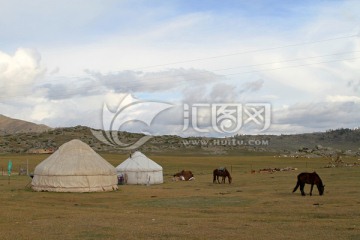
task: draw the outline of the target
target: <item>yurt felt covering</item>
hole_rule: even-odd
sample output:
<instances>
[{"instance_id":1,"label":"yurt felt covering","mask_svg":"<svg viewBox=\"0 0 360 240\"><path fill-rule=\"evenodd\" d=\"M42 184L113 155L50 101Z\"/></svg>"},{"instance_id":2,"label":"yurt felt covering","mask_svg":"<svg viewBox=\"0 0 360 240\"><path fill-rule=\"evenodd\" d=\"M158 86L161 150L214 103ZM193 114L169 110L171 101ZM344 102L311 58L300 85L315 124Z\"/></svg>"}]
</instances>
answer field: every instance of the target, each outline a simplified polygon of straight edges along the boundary
<instances>
[{"instance_id":1,"label":"yurt felt covering","mask_svg":"<svg viewBox=\"0 0 360 240\"><path fill-rule=\"evenodd\" d=\"M98 154L89 146L80 140L75 139L62 145L59 149L46 159L36 166L32 183L32 189L36 191L69 192L90 192L111 191L117 189L117 178L116 169Z\"/></svg>"},{"instance_id":2,"label":"yurt felt covering","mask_svg":"<svg viewBox=\"0 0 360 240\"><path fill-rule=\"evenodd\" d=\"M141 152L137 151L132 154L129 158L116 167L117 173L119 175L125 175L125 183L130 184L159 184L163 183L163 168L158 164L141 153Z\"/></svg>"}]
</instances>

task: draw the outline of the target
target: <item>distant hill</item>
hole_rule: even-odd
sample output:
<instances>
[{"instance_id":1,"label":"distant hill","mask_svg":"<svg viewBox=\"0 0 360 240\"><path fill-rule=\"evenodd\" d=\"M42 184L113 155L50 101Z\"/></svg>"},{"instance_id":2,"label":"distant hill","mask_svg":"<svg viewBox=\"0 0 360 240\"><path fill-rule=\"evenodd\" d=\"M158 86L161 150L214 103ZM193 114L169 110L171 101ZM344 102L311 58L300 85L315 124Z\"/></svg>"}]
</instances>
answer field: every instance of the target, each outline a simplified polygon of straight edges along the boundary
<instances>
[{"instance_id":1,"label":"distant hill","mask_svg":"<svg viewBox=\"0 0 360 240\"><path fill-rule=\"evenodd\" d=\"M287 135L238 135L227 138L212 138L196 137L182 138L178 136L167 135L161 136L155 136L138 149L146 153L167 154L182 154L224 155L272 154L278 154L290 156L299 156L310 157L325 156L327 157L339 155L354 156L360 156L360 129L337 129L325 132ZM65 128L57 128L53 129L45 125L41 125L0 115L0 153L51 153L64 143L73 139L79 139L91 146L95 151L104 152L129 153L129 150L125 150L118 146L114 145L108 145L98 140L92 133L90 127L80 126ZM143 134L124 132L118 132L118 137L121 142L126 143L134 143L139 139L144 136Z\"/></svg>"},{"instance_id":2,"label":"distant hill","mask_svg":"<svg viewBox=\"0 0 360 240\"><path fill-rule=\"evenodd\" d=\"M51 129L51 128L45 125L41 124L37 124L21 120L11 118L0 114L0 135L4 135L22 133L38 133L47 131Z\"/></svg>"},{"instance_id":3,"label":"distant hill","mask_svg":"<svg viewBox=\"0 0 360 240\"><path fill-rule=\"evenodd\" d=\"M239 135L228 138L209 138L195 137L183 138L171 135L155 136L138 149L143 152L149 154L180 155L260 155L274 155L301 156L305 157L332 156L342 155L347 156L360 156L360 129L338 129L320 133L315 133L288 135ZM79 139L87 144L97 152L129 154L130 150L124 150L117 146L108 145L99 141L92 133L90 127L79 126L67 128L57 128L46 131L35 133L19 133L3 135L0 139L0 153L25 153L42 151L46 153L55 150L64 143L73 139ZM118 132L118 136L121 142L126 143L134 143L144 135L135 133L123 132Z\"/></svg>"}]
</instances>

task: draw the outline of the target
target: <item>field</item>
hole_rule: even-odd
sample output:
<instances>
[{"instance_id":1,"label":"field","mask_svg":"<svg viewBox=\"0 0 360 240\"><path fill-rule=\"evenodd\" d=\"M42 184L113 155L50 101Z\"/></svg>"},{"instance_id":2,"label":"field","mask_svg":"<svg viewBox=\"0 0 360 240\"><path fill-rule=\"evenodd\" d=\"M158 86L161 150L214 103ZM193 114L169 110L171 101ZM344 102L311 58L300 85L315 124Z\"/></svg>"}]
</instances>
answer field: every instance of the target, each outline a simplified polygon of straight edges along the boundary
<instances>
[{"instance_id":1,"label":"field","mask_svg":"<svg viewBox=\"0 0 360 240\"><path fill-rule=\"evenodd\" d=\"M95 193L60 193L34 192L29 188L30 178L26 176L13 175L10 179L5 175L0 177L0 194L1 204L0 219L1 239L270 239L360 239L360 196L359 185L360 171L359 167L335 168L324 168L329 159L312 159L276 158L272 156L172 156L150 155L148 156L163 166L165 183L160 185L142 186L121 185L117 192ZM312 196L302 197L299 191L291 194L296 182L296 177L300 172L317 170L325 185L325 196L319 196L315 186ZM0 155L1 168L5 169L9 158L13 161L15 172L21 164L25 166L28 159L30 170L48 156L42 155ZM212 184L212 170L220 166L225 166L232 172L233 184ZM192 170L196 179L190 182L171 182L171 175L182 169ZM251 169L258 170L264 168L285 167L297 167L297 171L276 172L272 174L261 173L251 174ZM127 158L123 155L103 154L101 155L115 166ZM359 161L355 158L348 158L349 162ZM304 191L309 192L311 186L307 185Z\"/></svg>"}]
</instances>

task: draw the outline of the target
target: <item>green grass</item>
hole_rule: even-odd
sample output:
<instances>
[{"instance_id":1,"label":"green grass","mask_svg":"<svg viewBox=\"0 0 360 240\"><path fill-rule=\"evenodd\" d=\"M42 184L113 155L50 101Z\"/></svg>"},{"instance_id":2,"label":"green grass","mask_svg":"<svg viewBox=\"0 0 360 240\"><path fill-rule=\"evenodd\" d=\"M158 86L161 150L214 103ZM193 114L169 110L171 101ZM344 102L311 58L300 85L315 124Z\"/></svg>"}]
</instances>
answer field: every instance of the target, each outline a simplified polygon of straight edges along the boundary
<instances>
[{"instance_id":1,"label":"green grass","mask_svg":"<svg viewBox=\"0 0 360 240\"><path fill-rule=\"evenodd\" d=\"M230 156L212 157L148 155L164 167L164 184L147 186L120 185L117 192L95 193L58 193L34 192L25 186L30 182L30 177L13 175L9 185L7 176L0 176L0 200L1 204L0 219L1 239L212 239L296 239L310 238L317 239L360 239L360 198L359 183L360 171L359 167L349 168L322 168L328 163L327 159L310 159L276 158L269 156ZM300 172L317 170L326 185L324 196L319 196L315 186L312 196L301 197L300 192L291 193L296 181L296 177ZM8 160L12 159L15 168L29 160L29 165L33 167L48 156L42 155L0 155L0 164L6 166ZM211 171L220 165L232 170L233 184L213 184ZM171 175L182 169L189 169L193 171L196 179L190 182L171 182ZM251 169L258 170L262 168L296 166L299 171L285 172L278 172L271 174L250 174ZM102 154L110 163L116 166L126 159L127 155ZM311 186L307 185L304 192L309 192ZM357 161L355 158L348 161Z\"/></svg>"}]
</instances>

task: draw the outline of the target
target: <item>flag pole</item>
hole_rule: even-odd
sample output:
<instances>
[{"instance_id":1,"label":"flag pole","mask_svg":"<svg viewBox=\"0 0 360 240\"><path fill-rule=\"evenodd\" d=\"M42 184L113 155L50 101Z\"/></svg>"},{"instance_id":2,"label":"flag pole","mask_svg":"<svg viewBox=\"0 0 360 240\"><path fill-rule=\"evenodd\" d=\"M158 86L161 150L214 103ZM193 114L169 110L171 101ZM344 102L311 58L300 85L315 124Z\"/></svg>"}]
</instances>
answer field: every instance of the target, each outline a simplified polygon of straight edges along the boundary
<instances>
[{"instance_id":1,"label":"flag pole","mask_svg":"<svg viewBox=\"0 0 360 240\"><path fill-rule=\"evenodd\" d=\"M13 161L9 160L8 165L8 184L10 184L10 179L12 168L12 162Z\"/></svg>"}]
</instances>

